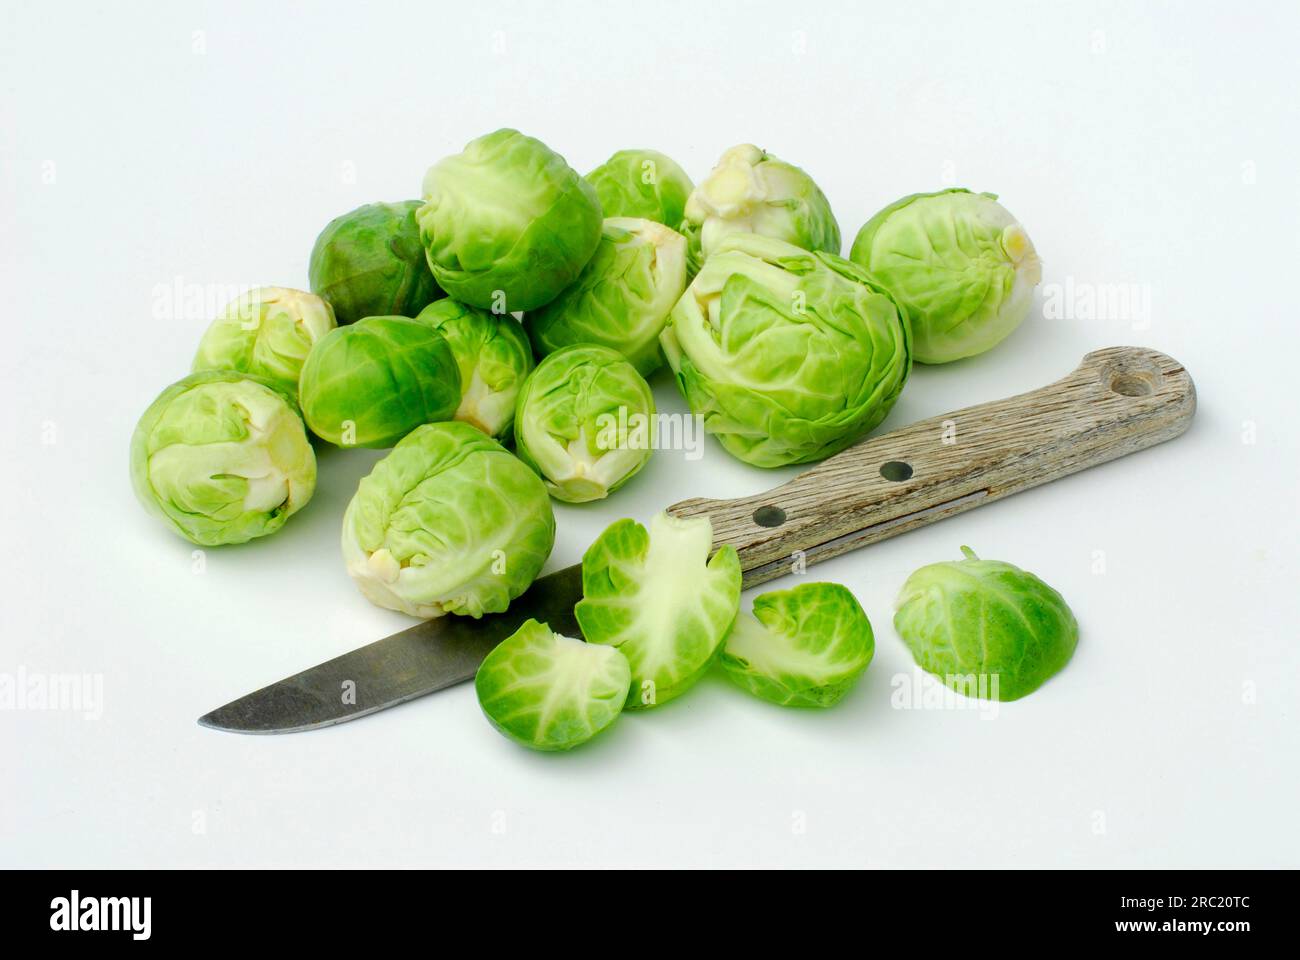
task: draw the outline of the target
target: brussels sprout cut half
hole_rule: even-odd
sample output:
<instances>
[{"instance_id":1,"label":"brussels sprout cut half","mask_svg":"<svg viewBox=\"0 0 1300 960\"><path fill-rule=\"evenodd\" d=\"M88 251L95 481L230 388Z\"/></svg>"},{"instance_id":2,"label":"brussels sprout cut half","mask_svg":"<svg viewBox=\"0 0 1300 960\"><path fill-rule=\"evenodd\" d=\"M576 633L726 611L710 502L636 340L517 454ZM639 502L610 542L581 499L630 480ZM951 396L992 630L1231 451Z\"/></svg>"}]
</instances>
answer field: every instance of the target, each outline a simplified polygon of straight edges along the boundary
<instances>
[{"instance_id":1,"label":"brussels sprout cut half","mask_svg":"<svg viewBox=\"0 0 1300 960\"><path fill-rule=\"evenodd\" d=\"M1034 691L1067 664L1077 645L1078 625L1062 595L1035 576L1009 563L979 559L968 547L962 547L965 560L935 563L918 569L907 579L898 597L894 625L919 666L965 696L1004 701L1016 700Z\"/></svg>"},{"instance_id":2,"label":"brussels sprout cut half","mask_svg":"<svg viewBox=\"0 0 1300 960\"><path fill-rule=\"evenodd\" d=\"M647 219L613 218L605 220L600 245L577 279L553 301L524 318L537 353L544 356L564 346L586 343L608 347L622 354L645 377L664 363L659 338L670 311L686 288L686 240L680 233Z\"/></svg>"},{"instance_id":3,"label":"brussels sprout cut half","mask_svg":"<svg viewBox=\"0 0 1300 960\"><path fill-rule=\"evenodd\" d=\"M741 613L724 646L720 662L730 678L756 696L783 706L828 707L839 701L865 671L874 653L874 636L868 619L852 593L841 585L829 583L807 583L789 590L766 593L755 598L752 615Z\"/></svg>"},{"instance_id":4,"label":"brussels sprout cut half","mask_svg":"<svg viewBox=\"0 0 1300 960\"><path fill-rule=\"evenodd\" d=\"M1025 230L993 195L956 188L935 193L910 195L881 210L862 227L849 255L895 295L910 313L916 360L925 363L943 363L979 354L995 346L1021 324L1032 304L1033 291L1041 279L1041 263Z\"/></svg>"},{"instance_id":5,"label":"brussels sprout cut half","mask_svg":"<svg viewBox=\"0 0 1300 960\"><path fill-rule=\"evenodd\" d=\"M452 613L473 616L501 612L533 582L554 545L555 519L546 489L535 473L484 433L460 421L424 425L410 432L362 481L344 516L341 546L349 573L372 603L418 617L430 618Z\"/></svg>"},{"instance_id":6,"label":"brussels sprout cut half","mask_svg":"<svg viewBox=\"0 0 1300 960\"><path fill-rule=\"evenodd\" d=\"M810 251L840 252L840 230L825 196L807 173L750 144L741 144L726 151L710 175L694 189L686 205L683 229L688 238L691 270L695 273L725 237L738 233L753 233L781 240Z\"/></svg>"},{"instance_id":7,"label":"brussels sprout cut half","mask_svg":"<svg viewBox=\"0 0 1300 960\"><path fill-rule=\"evenodd\" d=\"M365 317L389 315L413 316L431 301L443 296L428 267L415 218L420 201L364 205L331 221L317 238L309 260L309 281L312 291L332 305L339 324L351 324Z\"/></svg>"},{"instance_id":8,"label":"brussels sprout cut half","mask_svg":"<svg viewBox=\"0 0 1300 960\"><path fill-rule=\"evenodd\" d=\"M533 367L533 355L528 339L518 321L510 314L498 315L445 298L430 305L415 318L441 333L451 348L459 371L462 396L454 418L469 423L491 436L501 436L512 426L519 391Z\"/></svg>"},{"instance_id":9,"label":"brussels sprout cut half","mask_svg":"<svg viewBox=\"0 0 1300 960\"><path fill-rule=\"evenodd\" d=\"M909 334L904 314L890 294L859 267L830 253L809 252L781 241L750 234L736 234L723 240L671 313L660 341L688 404L730 453L751 464L768 467L819 460L839 451L879 423L894 404L907 379L911 364Z\"/></svg>"},{"instance_id":10,"label":"brussels sprout cut half","mask_svg":"<svg viewBox=\"0 0 1300 960\"><path fill-rule=\"evenodd\" d=\"M584 178L594 186L606 218L625 217L647 219L675 229L682 225L686 203L695 185L678 164L663 154L652 150L635 149L616 152L611 158Z\"/></svg>"},{"instance_id":11,"label":"brussels sprout cut half","mask_svg":"<svg viewBox=\"0 0 1300 960\"><path fill-rule=\"evenodd\" d=\"M680 519L661 513L652 519L649 530L630 519L618 520L601 534L583 556L583 597L574 610L587 641L617 647L628 658L633 676L627 702L628 709L653 707L675 698L691 687L711 664L738 613L742 571L735 548L725 544L709 559L713 533L707 517Z\"/></svg>"},{"instance_id":12,"label":"brussels sprout cut half","mask_svg":"<svg viewBox=\"0 0 1300 960\"><path fill-rule=\"evenodd\" d=\"M645 465L652 453L655 406L649 385L620 354L600 346L572 346L560 350L545 358L527 379L519 396L514 426L517 454L544 478L548 490L556 499L569 502L584 502L603 498L629 480Z\"/></svg>"},{"instance_id":13,"label":"brussels sprout cut half","mask_svg":"<svg viewBox=\"0 0 1300 960\"><path fill-rule=\"evenodd\" d=\"M231 371L203 371L167 387L143 414L131 441L131 478L139 501L185 539L203 546L240 543L275 532L311 499L316 481L316 459L291 397L273 382Z\"/></svg>"},{"instance_id":14,"label":"brussels sprout cut half","mask_svg":"<svg viewBox=\"0 0 1300 960\"><path fill-rule=\"evenodd\" d=\"M268 287L253 289L228 305L209 327L201 341L193 363L193 372L215 369L236 371L270 379L296 395L301 368L312 346L337 325L329 303L312 294L287 288Z\"/></svg>"},{"instance_id":15,"label":"brussels sprout cut half","mask_svg":"<svg viewBox=\"0 0 1300 960\"><path fill-rule=\"evenodd\" d=\"M602 213L594 188L543 143L511 129L502 129L470 142L461 154L443 159L428 171L422 187L425 201L417 216L428 262L438 284L457 300L496 312L527 311L549 302L572 281L594 252L600 236Z\"/></svg>"},{"instance_id":16,"label":"brussels sprout cut half","mask_svg":"<svg viewBox=\"0 0 1300 960\"><path fill-rule=\"evenodd\" d=\"M588 643L552 632L546 624L530 619L489 654L476 673L475 686L481 708L494 727L506 737L534 750L561 751L581 745L612 724L623 710L632 675L626 658L616 648Z\"/></svg>"},{"instance_id":17,"label":"brussels sprout cut half","mask_svg":"<svg viewBox=\"0 0 1300 960\"><path fill-rule=\"evenodd\" d=\"M455 358L444 336L427 324L399 316L370 317L350 326L337 328L315 345L304 364L299 387L300 402L308 425L317 436L342 447L389 447L421 424L451 419L462 399L460 377Z\"/></svg>"}]
</instances>

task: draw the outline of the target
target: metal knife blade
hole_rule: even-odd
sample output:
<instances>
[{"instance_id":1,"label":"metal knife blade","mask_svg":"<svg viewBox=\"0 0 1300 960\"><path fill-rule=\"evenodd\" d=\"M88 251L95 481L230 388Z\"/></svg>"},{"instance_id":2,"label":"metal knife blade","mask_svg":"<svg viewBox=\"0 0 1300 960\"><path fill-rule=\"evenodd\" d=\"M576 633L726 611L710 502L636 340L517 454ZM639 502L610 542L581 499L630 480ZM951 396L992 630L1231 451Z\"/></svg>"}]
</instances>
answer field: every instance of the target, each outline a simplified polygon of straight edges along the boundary
<instances>
[{"instance_id":1,"label":"metal knife blade","mask_svg":"<svg viewBox=\"0 0 1300 960\"><path fill-rule=\"evenodd\" d=\"M504 612L476 619L451 615L429 620L269 685L205 714L198 722L207 727L231 732L262 734L299 732L351 720L471 679L485 656L529 618L549 624L552 630L568 636L582 637L572 610L582 594L581 565L574 565L540 578Z\"/></svg>"}]
</instances>

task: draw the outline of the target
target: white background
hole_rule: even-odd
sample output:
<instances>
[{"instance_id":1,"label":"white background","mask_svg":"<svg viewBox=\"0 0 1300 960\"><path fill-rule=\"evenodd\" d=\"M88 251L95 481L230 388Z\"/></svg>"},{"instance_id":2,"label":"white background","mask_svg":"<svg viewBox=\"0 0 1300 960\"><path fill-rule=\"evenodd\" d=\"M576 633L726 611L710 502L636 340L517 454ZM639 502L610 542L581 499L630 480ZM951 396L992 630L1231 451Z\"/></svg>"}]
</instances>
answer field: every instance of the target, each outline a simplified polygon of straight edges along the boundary
<instances>
[{"instance_id":1,"label":"white background","mask_svg":"<svg viewBox=\"0 0 1300 960\"><path fill-rule=\"evenodd\" d=\"M431 865L1300 866L1297 600L1296 275L1300 274L1296 14L1293 4L795 3L32 4L0 13L0 325L0 512L0 672L102 674L103 713L1 711L0 866ZM663 710L626 717L607 735L569 756L532 755L498 736L483 719L468 685L335 729L282 737L240 737L199 728L194 718L238 695L407 625L405 617L369 606L346 577L336 544L342 510L378 453L325 452L315 501L271 539L207 552L205 573L194 573L190 547L135 504L127 478L128 438L139 414L165 385L183 375L222 288L261 283L305 286L308 250L326 220L364 202L414 197L428 164L504 124L542 138L584 172L621 147L650 146L672 155L698 180L726 147L749 140L807 168L831 199L848 244L872 212L903 194L955 184L996 192L1030 232L1045 263L1044 285L1135 284L1151 298L1149 316L1043 317L1042 301L1009 341L976 360L917 370L884 429L1057 380L1091 348L1127 343L1155 346L1184 362L1199 386L1200 413L1184 438L813 568L810 574L850 585L875 623L878 652L862 683L835 711L799 713L754 700L715 675ZM1036 694L999 711L895 709L890 694L911 663L891 624L893 597L911 569L956 555L960 543L1035 571L1069 598L1083 630L1073 662ZM700 462L667 451L610 502L557 509L560 529L550 568L570 564L608 521L649 515L680 498L757 493L794 473L745 468L710 442ZM658 378L660 409L683 410L667 378Z\"/></svg>"}]
</instances>

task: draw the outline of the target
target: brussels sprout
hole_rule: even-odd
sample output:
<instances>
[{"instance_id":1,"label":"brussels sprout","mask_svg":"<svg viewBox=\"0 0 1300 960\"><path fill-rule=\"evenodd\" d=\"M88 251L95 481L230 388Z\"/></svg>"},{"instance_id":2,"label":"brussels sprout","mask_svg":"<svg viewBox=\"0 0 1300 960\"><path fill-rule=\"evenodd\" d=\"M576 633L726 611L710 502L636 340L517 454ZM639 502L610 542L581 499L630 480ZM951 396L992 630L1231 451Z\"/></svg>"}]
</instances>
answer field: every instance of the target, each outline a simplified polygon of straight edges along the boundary
<instances>
[{"instance_id":1,"label":"brussels sprout","mask_svg":"<svg viewBox=\"0 0 1300 960\"><path fill-rule=\"evenodd\" d=\"M362 206L331 221L318 236L309 260L309 283L312 291L331 304L339 324L350 324L368 316L397 315L412 317L426 305L444 295L436 284L425 258L415 214L421 202L413 200L394 203L376 203Z\"/></svg>"},{"instance_id":2,"label":"brussels sprout","mask_svg":"<svg viewBox=\"0 0 1300 960\"><path fill-rule=\"evenodd\" d=\"M531 749L560 752L581 745L612 724L622 712L631 680L630 664L616 648L584 642L552 632L549 626L531 618L487 655L475 676L475 686L480 705L492 725L505 736Z\"/></svg>"},{"instance_id":3,"label":"brussels sprout","mask_svg":"<svg viewBox=\"0 0 1300 960\"><path fill-rule=\"evenodd\" d=\"M538 354L544 356L564 346L583 343L599 344L620 352L645 377L664 363L658 338L669 312L686 288L686 240L680 233L649 220L632 218L605 219L601 242L596 252L576 280L553 301L525 317L525 324Z\"/></svg>"},{"instance_id":4,"label":"brussels sprout","mask_svg":"<svg viewBox=\"0 0 1300 960\"><path fill-rule=\"evenodd\" d=\"M228 305L212 323L202 338L192 366L194 372L213 369L230 370L251 374L273 381L296 394L301 367L313 344L335 327L334 314L329 304L313 294L287 288L267 287L250 291Z\"/></svg>"},{"instance_id":5,"label":"brussels sprout","mask_svg":"<svg viewBox=\"0 0 1300 960\"><path fill-rule=\"evenodd\" d=\"M427 172L423 185L424 204L416 214L429 265L437 282L455 299L496 312L532 310L550 301L575 278L597 247L603 215L594 188L545 145L514 130L502 129L470 142L462 153L443 159Z\"/></svg>"},{"instance_id":6,"label":"brussels sprout","mask_svg":"<svg viewBox=\"0 0 1300 960\"><path fill-rule=\"evenodd\" d=\"M622 486L645 465L651 455L654 400L648 384L621 355L603 346L577 345L561 349L543 359L526 381L518 398L514 428L517 454L542 476L551 495L559 500L577 503L600 499Z\"/></svg>"},{"instance_id":7,"label":"brussels sprout","mask_svg":"<svg viewBox=\"0 0 1300 960\"><path fill-rule=\"evenodd\" d=\"M725 238L673 310L661 339L668 361L691 408L730 453L751 464L767 467L818 460L843 449L886 417L910 372L910 344L905 316L888 292L857 266L830 253L812 253L772 238L739 234Z\"/></svg>"},{"instance_id":8,"label":"brussels sprout","mask_svg":"<svg viewBox=\"0 0 1300 960\"><path fill-rule=\"evenodd\" d=\"M790 590L770 592L755 598L752 615L741 613L725 643L720 662L730 678L757 697L785 706L828 707L838 702L856 682L873 658L874 640L871 624L850 590L834 583L806 583Z\"/></svg>"},{"instance_id":9,"label":"brussels sprout","mask_svg":"<svg viewBox=\"0 0 1300 960\"><path fill-rule=\"evenodd\" d=\"M619 647L631 665L632 682L627 701L628 708L652 707L678 697L698 680L713 661L738 613L742 571L735 548L725 544L708 560L713 530L707 517L680 519L661 513L652 519L649 530L630 519L619 520L606 529L588 549L582 561L583 595L574 612L587 641Z\"/></svg>"},{"instance_id":10,"label":"brussels sprout","mask_svg":"<svg viewBox=\"0 0 1300 960\"><path fill-rule=\"evenodd\" d=\"M840 252L840 230L824 194L803 170L782 161L751 144L741 144L726 151L710 175L693 190L686 204L683 230L688 238L691 270L696 272L724 237L737 233L755 233L785 241L808 251Z\"/></svg>"},{"instance_id":11,"label":"brussels sprout","mask_svg":"<svg viewBox=\"0 0 1300 960\"><path fill-rule=\"evenodd\" d=\"M1067 664L1077 644L1079 626L1061 594L1033 575L1009 563L981 560L966 546L961 547L966 560L936 563L920 568L907 579L898 597L894 625L919 666L958 692L968 696L1005 701L1016 700L1034 691Z\"/></svg>"},{"instance_id":12,"label":"brussels sprout","mask_svg":"<svg viewBox=\"0 0 1300 960\"><path fill-rule=\"evenodd\" d=\"M611 158L584 178L593 185L606 218L629 217L647 219L676 229L683 222L685 206L694 185L682 168L670 158L653 150L636 149L616 152Z\"/></svg>"},{"instance_id":13,"label":"brussels sprout","mask_svg":"<svg viewBox=\"0 0 1300 960\"><path fill-rule=\"evenodd\" d=\"M461 380L453 353L443 335L427 324L399 316L371 317L328 333L311 351L301 373L299 395L307 424L317 436L341 447L389 447L419 425L451 419L461 400Z\"/></svg>"},{"instance_id":14,"label":"brussels sprout","mask_svg":"<svg viewBox=\"0 0 1300 960\"><path fill-rule=\"evenodd\" d=\"M937 193L909 195L879 212L860 229L849 257L872 273L909 310L917 362L942 363L980 354L995 346L1018 326L1030 310L1034 287L1041 281L1041 264L1024 229L991 193L976 194L964 189L948 189Z\"/></svg>"},{"instance_id":15,"label":"brussels sprout","mask_svg":"<svg viewBox=\"0 0 1300 960\"><path fill-rule=\"evenodd\" d=\"M547 492L538 477L497 442L467 423L447 422L419 426L399 442L362 481L343 518L342 548L347 568L365 596L378 605L426 619L452 613L473 616L501 612L531 584L552 551L556 522Z\"/></svg>"},{"instance_id":16,"label":"brussels sprout","mask_svg":"<svg viewBox=\"0 0 1300 960\"><path fill-rule=\"evenodd\" d=\"M316 481L316 459L291 396L271 381L223 369L195 373L166 388L143 414L131 440L131 478L139 502L187 540L203 546L240 543L275 532L311 499Z\"/></svg>"},{"instance_id":17,"label":"brussels sprout","mask_svg":"<svg viewBox=\"0 0 1300 960\"><path fill-rule=\"evenodd\" d=\"M513 422L517 397L525 379L533 367L532 349L520 324L512 315L498 315L445 298L428 306L415 319L430 326L444 336L453 353L459 372L462 396L454 418L473 425L492 437L505 434Z\"/></svg>"}]
</instances>

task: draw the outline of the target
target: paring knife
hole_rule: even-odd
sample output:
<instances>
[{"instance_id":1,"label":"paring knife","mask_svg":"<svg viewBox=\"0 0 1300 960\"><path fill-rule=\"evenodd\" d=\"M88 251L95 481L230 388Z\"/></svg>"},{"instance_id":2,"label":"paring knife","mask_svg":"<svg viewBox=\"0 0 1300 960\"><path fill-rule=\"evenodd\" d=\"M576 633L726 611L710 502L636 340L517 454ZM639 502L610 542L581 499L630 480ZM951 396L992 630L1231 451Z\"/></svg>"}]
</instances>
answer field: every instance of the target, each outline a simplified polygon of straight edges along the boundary
<instances>
[{"instance_id":1,"label":"paring knife","mask_svg":"<svg viewBox=\"0 0 1300 960\"><path fill-rule=\"evenodd\" d=\"M797 563L806 566L1179 436L1187 429L1196 409L1195 384L1180 363L1146 348L1116 347L1089 353L1071 375L1042 389L935 417L863 441L764 494L731 500L690 499L667 509L678 517L709 515L716 545L731 543L738 551L747 588L786 574ZM539 579L503 613L474 620L453 615L429 620L246 695L202 717L203 726L243 733L280 733L302 731L354 719L470 679L487 653L531 617L547 623L559 633L581 637L572 609L581 596L581 569L577 564Z\"/></svg>"}]
</instances>

